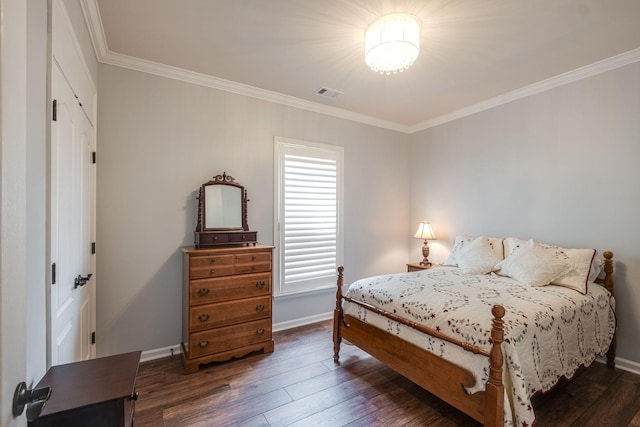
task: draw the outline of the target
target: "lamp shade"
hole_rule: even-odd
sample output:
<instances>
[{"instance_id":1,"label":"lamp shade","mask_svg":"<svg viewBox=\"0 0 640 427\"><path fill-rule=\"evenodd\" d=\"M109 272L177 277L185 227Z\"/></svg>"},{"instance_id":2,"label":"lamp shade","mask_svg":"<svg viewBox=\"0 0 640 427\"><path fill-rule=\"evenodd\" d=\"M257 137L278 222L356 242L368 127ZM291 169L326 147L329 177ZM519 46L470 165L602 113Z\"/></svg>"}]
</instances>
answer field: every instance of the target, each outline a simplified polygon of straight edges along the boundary
<instances>
[{"instance_id":1,"label":"lamp shade","mask_svg":"<svg viewBox=\"0 0 640 427\"><path fill-rule=\"evenodd\" d=\"M365 33L365 60L371 69L382 74L390 74L404 71L412 65L418 56L420 47L420 32L421 26L419 20L413 15L402 13L386 15L373 22L367 29Z\"/></svg>"},{"instance_id":2,"label":"lamp shade","mask_svg":"<svg viewBox=\"0 0 640 427\"><path fill-rule=\"evenodd\" d=\"M417 238L425 240L435 240L436 238L434 234L430 223L425 221L421 222L413 238Z\"/></svg>"}]
</instances>

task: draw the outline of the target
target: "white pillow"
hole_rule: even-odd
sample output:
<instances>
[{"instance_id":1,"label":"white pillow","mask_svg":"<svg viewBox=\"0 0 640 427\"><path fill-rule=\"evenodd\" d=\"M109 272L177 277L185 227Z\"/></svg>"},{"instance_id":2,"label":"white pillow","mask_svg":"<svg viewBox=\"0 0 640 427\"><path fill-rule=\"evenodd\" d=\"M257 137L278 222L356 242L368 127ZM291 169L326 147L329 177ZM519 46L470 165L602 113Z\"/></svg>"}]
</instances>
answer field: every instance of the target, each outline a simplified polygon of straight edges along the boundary
<instances>
[{"instance_id":1,"label":"white pillow","mask_svg":"<svg viewBox=\"0 0 640 427\"><path fill-rule=\"evenodd\" d=\"M464 245L461 249L457 251L456 256L458 266L465 274L485 274L494 270L496 265L502 259L494 251L487 238L482 236Z\"/></svg>"},{"instance_id":2,"label":"white pillow","mask_svg":"<svg viewBox=\"0 0 640 427\"><path fill-rule=\"evenodd\" d=\"M571 268L567 273L553 280L553 284L573 289L583 294L587 294L587 289L592 262L595 255L595 249L569 249L548 245L543 245L545 249L551 253L558 259L568 264Z\"/></svg>"},{"instance_id":3,"label":"white pillow","mask_svg":"<svg viewBox=\"0 0 640 427\"><path fill-rule=\"evenodd\" d=\"M568 249L556 246L545 244L539 244L555 257L570 266L570 270L565 274L553 280L553 284L573 289L583 294L587 294L587 283L592 282L600 273L601 265L596 264L592 270L592 265L595 254L595 249ZM507 258L528 242L518 238L510 237L504 239L505 257Z\"/></svg>"},{"instance_id":4,"label":"white pillow","mask_svg":"<svg viewBox=\"0 0 640 427\"><path fill-rule=\"evenodd\" d=\"M513 278L519 282L533 286L544 286L549 285L552 281L565 274L572 268L569 265L556 257L544 247L533 240L529 240L526 244L522 245L512 251L510 255L502 261L498 263L496 267L500 269L500 274Z\"/></svg>"},{"instance_id":5,"label":"white pillow","mask_svg":"<svg viewBox=\"0 0 640 427\"><path fill-rule=\"evenodd\" d=\"M469 236L463 235L465 236L457 236L455 237L453 246L449 255L445 261L444 261L443 265L450 266L458 266L457 257L457 253L463 248L466 243L474 239Z\"/></svg>"},{"instance_id":6,"label":"white pillow","mask_svg":"<svg viewBox=\"0 0 640 427\"><path fill-rule=\"evenodd\" d=\"M463 247L476 239L477 238L466 235L460 235L455 238L453 246L451 252L443 264L447 266L458 266L458 261L457 257L458 253ZM502 238L492 237L484 237L488 242L494 252L499 258L500 260L504 259L504 255L502 242Z\"/></svg>"},{"instance_id":7,"label":"white pillow","mask_svg":"<svg viewBox=\"0 0 640 427\"><path fill-rule=\"evenodd\" d=\"M604 263L604 259L601 255L596 252L593 258L588 278L588 282L595 282L595 281L603 270Z\"/></svg>"},{"instance_id":8,"label":"white pillow","mask_svg":"<svg viewBox=\"0 0 640 427\"><path fill-rule=\"evenodd\" d=\"M522 239L515 237L508 237L503 240L504 252L504 257L505 259L511 255L515 250L522 246L524 246L528 243L527 240Z\"/></svg>"}]
</instances>

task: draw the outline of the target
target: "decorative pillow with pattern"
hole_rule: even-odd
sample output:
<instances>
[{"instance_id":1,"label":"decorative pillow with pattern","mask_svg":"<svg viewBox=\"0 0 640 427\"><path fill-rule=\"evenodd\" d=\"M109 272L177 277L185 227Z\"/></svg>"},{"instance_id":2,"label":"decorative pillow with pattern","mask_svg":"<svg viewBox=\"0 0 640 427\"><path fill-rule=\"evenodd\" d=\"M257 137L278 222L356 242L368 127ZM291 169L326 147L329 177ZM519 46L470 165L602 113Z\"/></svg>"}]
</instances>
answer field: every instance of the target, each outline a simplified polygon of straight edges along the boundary
<instances>
[{"instance_id":1,"label":"decorative pillow with pattern","mask_svg":"<svg viewBox=\"0 0 640 427\"><path fill-rule=\"evenodd\" d=\"M500 262L501 258L493 249L489 242L488 238L481 236L464 245L456 254L456 258L458 263L458 267L466 274L486 274L495 270L496 264Z\"/></svg>"},{"instance_id":2,"label":"decorative pillow with pattern","mask_svg":"<svg viewBox=\"0 0 640 427\"><path fill-rule=\"evenodd\" d=\"M455 238L453 246L451 252L443 264L447 266L458 266L458 261L457 256L459 251L463 249L464 246L477 239L471 236L465 235L460 235ZM492 237L483 237L488 243L491 248L500 260L504 259L504 255L502 242L502 238Z\"/></svg>"},{"instance_id":3,"label":"decorative pillow with pattern","mask_svg":"<svg viewBox=\"0 0 640 427\"><path fill-rule=\"evenodd\" d=\"M555 256L549 250L532 239L525 243L519 245L502 261L498 263L496 267L500 270L501 275L510 277L521 283L533 286L544 286L548 285L561 276L566 274L571 270L571 266Z\"/></svg>"},{"instance_id":4,"label":"decorative pillow with pattern","mask_svg":"<svg viewBox=\"0 0 640 427\"><path fill-rule=\"evenodd\" d=\"M570 271L552 281L553 284L573 289L583 294L587 294L587 284L600 273L598 265L596 265L592 272L592 265L596 250L592 249L569 249L546 244L539 244L556 257L571 267ZM508 257L528 242L518 238L509 237L504 240L505 256Z\"/></svg>"},{"instance_id":5,"label":"decorative pillow with pattern","mask_svg":"<svg viewBox=\"0 0 640 427\"><path fill-rule=\"evenodd\" d=\"M588 284L591 267L595 253L595 249L568 249L556 246L546 245L542 245L557 258L563 261L572 267L568 273L555 279L552 283L558 285L573 289L583 294L587 293Z\"/></svg>"},{"instance_id":6,"label":"decorative pillow with pattern","mask_svg":"<svg viewBox=\"0 0 640 427\"><path fill-rule=\"evenodd\" d=\"M509 257L515 250L522 246L526 245L529 241L515 237L508 237L503 240L504 254L505 259Z\"/></svg>"}]
</instances>

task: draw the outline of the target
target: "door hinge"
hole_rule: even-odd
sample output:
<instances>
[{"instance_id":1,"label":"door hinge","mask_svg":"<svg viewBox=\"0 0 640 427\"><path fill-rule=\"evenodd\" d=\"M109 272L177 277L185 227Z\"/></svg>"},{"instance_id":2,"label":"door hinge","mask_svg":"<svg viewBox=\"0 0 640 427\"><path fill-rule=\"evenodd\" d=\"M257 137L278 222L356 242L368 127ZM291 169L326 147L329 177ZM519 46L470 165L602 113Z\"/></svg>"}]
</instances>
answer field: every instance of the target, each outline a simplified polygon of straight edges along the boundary
<instances>
[{"instance_id":1,"label":"door hinge","mask_svg":"<svg viewBox=\"0 0 640 427\"><path fill-rule=\"evenodd\" d=\"M97 152L93 151L91 156L91 160L93 164L96 164L96 153Z\"/></svg>"},{"instance_id":2,"label":"door hinge","mask_svg":"<svg viewBox=\"0 0 640 427\"><path fill-rule=\"evenodd\" d=\"M96 335L95 331L91 333L91 344L95 344L96 342Z\"/></svg>"},{"instance_id":3,"label":"door hinge","mask_svg":"<svg viewBox=\"0 0 640 427\"><path fill-rule=\"evenodd\" d=\"M91 245L91 254L95 254L96 252L96 242L92 242Z\"/></svg>"},{"instance_id":4,"label":"door hinge","mask_svg":"<svg viewBox=\"0 0 640 427\"><path fill-rule=\"evenodd\" d=\"M54 99L52 102L52 119L53 121L57 121L57 100Z\"/></svg>"},{"instance_id":5,"label":"door hinge","mask_svg":"<svg viewBox=\"0 0 640 427\"><path fill-rule=\"evenodd\" d=\"M56 284L56 263L52 263L51 272L52 277L51 282L51 284Z\"/></svg>"}]
</instances>

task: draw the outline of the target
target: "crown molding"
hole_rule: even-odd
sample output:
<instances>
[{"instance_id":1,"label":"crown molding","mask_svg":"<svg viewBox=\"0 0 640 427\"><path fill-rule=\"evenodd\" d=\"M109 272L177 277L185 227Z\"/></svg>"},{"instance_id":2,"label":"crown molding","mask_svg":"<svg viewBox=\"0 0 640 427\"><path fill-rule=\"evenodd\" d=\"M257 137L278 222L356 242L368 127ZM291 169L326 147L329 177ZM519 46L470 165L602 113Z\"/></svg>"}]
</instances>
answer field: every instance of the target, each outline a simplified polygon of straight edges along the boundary
<instances>
[{"instance_id":1,"label":"crown molding","mask_svg":"<svg viewBox=\"0 0 640 427\"><path fill-rule=\"evenodd\" d=\"M403 133L411 134L471 115L570 83L640 61L640 48L632 50L509 92L411 126L384 120L342 109L238 83L183 69L112 52L108 48L100 15L97 0L81 0L81 5L98 62L156 75L220 90L300 109Z\"/></svg>"},{"instance_id":2,"label":"crown molding","mask_svg":"<svg viewBox=\"0 0 640 427\"><path fill-rule=\"evenodd\" d=\"M383 128L400 132L407 133L407 126L396 123L382 120L350 111L317 103L267 90L191 71L113 52L108 51L98 59L99 62L190 83L258 99L300 109Z\"/></svg>"},{"instance_id":3,"label":"crown molding","mask_svg":"<svg viewBox=\"0 0 640 427\"><path fill-rule=\"evenodd\" d=\"M590 77L618 68L640 61L640 48L638 48L579 68L530 85L520 88L461 109L426 121L418 125L409 127L407 132L411 134L474 114L533 95L564 85Z\"/></svg>"},{"instance_id":4,"label":"crown molding","mask_svg":"<svg viewBox=\"0 0 640 427\"><path fill-rule=\"evenodd\" d=\"M97 0L81 0L80 4L87 28L88 28L91 41L98 61L106 54L107 50L106 36L105 36Z\"/></svg>"}]
</instances>

